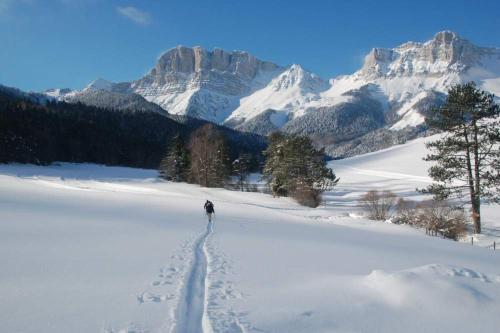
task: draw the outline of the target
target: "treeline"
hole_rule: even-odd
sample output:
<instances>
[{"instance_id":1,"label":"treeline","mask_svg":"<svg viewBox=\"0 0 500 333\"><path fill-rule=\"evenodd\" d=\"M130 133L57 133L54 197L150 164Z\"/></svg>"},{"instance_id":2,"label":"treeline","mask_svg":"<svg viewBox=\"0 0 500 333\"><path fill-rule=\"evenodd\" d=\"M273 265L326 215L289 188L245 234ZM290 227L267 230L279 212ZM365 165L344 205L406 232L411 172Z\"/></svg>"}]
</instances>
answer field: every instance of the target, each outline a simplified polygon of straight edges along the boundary
<instances>
[{"instance_id":1,"label":"treeline","mask_svg":"<svg viewBox=\"0 0 500 333\"><path fill-rule=\"evenodd\" d=\"M89 106L80 103L72 104L61 102L47 102L43 104L8 92L0 90L0 163L17 162L21 163L48 164L56 161L75 162L84 162L146 168L157 168L164 154L168 144L176 134L187 139L191 133L207 122L180 117L170 117L151 112L127 112ZM248 153L259 156L265 148L265 139L255 135L237 132L230 129L214 125L225 135L228 155L235 158L244 153Z\"/></svg>"},{"instance_id":2,"label":"treeline","mask_svg":"<svg viewBox=\"0 0 500 333\"><path fill-rule=\"evenodd\" d=\"M179 135L173 139L165 156L162 160L159 171L162 178L172 181L193 183L208 187L223 187L232 181L236 188L242 190L249 190L247 177L250 172L258 168L258 160L251 154L241 154L235 159L230 159L227 153L227 146L225 136L212 125L206 125L193 132L186 143ZM265 160L263 171L263 178L274 196L291 196L301 204L312 207L317 207L321 201L321 195L324 191L331 190L337 184L338 179L331 169L327 167L324 151L315 149L310 138L303 136L275 133L269 136L269 146L264 152Z\"/></svg>"}]
</instances>

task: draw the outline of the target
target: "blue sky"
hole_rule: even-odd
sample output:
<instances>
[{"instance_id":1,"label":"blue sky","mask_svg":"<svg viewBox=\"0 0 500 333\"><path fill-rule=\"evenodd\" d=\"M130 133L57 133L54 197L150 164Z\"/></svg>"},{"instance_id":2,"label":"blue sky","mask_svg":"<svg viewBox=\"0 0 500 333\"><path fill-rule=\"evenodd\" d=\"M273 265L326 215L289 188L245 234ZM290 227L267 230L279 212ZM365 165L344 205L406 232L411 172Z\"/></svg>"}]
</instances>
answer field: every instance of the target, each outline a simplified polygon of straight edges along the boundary
<instances>
[{"instance_id":1,"label":"blue sky","mask_svg":"<svg viewBox=\"0 0 500 333\"><path fill-rule=\"evenodd\" d=\"M259 58L283 65L297 63L325 78L351 73L361 66L363 56L373 47L393 47L407 41L425 41L441 30L452 30L479 45L500 47L500 1L438 1L416 0L409 2L401 1L345 1L309 0L305 1L213 0L196 1L191 0L0 0L0 83L28 90L41 90L52 87L81 88L94 79L100 77L114 81L137 79L148 71L162 52L177 45L200 46L210 49L217 47L229 50L246 50Z\"/></svg>"}]
</instances>

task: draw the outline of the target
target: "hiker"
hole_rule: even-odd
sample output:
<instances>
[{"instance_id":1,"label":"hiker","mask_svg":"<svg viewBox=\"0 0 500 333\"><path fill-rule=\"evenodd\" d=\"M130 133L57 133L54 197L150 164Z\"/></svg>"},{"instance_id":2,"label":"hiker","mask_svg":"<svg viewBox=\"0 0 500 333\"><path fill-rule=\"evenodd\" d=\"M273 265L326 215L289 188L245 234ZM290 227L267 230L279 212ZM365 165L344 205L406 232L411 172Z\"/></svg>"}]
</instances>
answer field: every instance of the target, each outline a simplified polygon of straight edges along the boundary
<instances>
[{"instance_id":1,"label":"hiker","mask_svg":"<svg viewBox=\"0 0 500 333\"><path fill-rule=\"evenodd\" d=\"M204 208L208 217L209 221L210 222L211 222L212 216L212 214L215 214L214 206L212 202L208 200L207 200L204 206Z\"/></svg>"}]
</instances>

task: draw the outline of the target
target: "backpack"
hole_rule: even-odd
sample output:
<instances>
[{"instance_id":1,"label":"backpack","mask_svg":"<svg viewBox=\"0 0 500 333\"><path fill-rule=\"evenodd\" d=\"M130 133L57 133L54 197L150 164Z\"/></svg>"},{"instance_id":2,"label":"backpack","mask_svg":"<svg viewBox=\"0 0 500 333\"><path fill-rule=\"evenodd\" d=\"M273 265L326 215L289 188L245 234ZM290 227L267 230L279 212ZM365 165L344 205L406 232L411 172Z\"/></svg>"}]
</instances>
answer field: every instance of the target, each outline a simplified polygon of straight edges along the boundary
<instances>
[{"instance_id":1,"label":"backpack","mask_svg":"<svg viewBox=\"0 0 500 333\"><path fill-rule=\"evenodd\" d=\"M207 213L213 213L214 211L214 207L212 203L210 202L208 203L207 203L205 208Z\"/></svg>"}]
</instances>

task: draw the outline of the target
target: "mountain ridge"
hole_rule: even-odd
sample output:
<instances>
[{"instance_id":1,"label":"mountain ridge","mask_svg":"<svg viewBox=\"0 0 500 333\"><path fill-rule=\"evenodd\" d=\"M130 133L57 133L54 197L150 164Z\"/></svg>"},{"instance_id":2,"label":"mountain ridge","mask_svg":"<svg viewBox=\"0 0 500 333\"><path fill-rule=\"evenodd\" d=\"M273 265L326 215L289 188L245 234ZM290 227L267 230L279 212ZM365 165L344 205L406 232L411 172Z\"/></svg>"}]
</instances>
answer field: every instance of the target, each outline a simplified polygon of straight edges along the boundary
<instances>
[{"instance_id":1,"label":"mountain ridge","mask_svg":"<svg viewBox=\"0 0 500 333\"><path fill-rule=\"evenodd\" d=\"M369 131L381 128L396 132L409 128L420 128L429 109L442 103L447 91L453 84L476 80L480 88L500 96L500 49L477 46L454 32L446 30L435 34L433 38L424 42L407 42L393 48L374 47L366 56L362 67L352 74L339 76L326 80L296 64L284 66L261 60L244 51L227 51L217 48L206 50L200 47L177 46L168 50L159 57L154 67L143 77L131 82L113 83L99 78L81 91L66 91L55 98L71 101L76 96L95 90L105 90L115 93L140 95L148 102L156 104L171 114L199 118L237 129L265 134L276 130L316 136L323 135L329 136L328 141L337 142L343 137L341 128L359 128L358 132L351 133L353 137L365 135L368 131L355 124L361 116L357 109L364 110L363 119L371 119ZM307 128L301 124L301 119L306 123L323 125ZM327 118L332 127L326 129L321 122ZM346 117L340 110L347 110L353 117ZM385 120L380 121L380 109Z\"/></svg>"}]
</instances>

